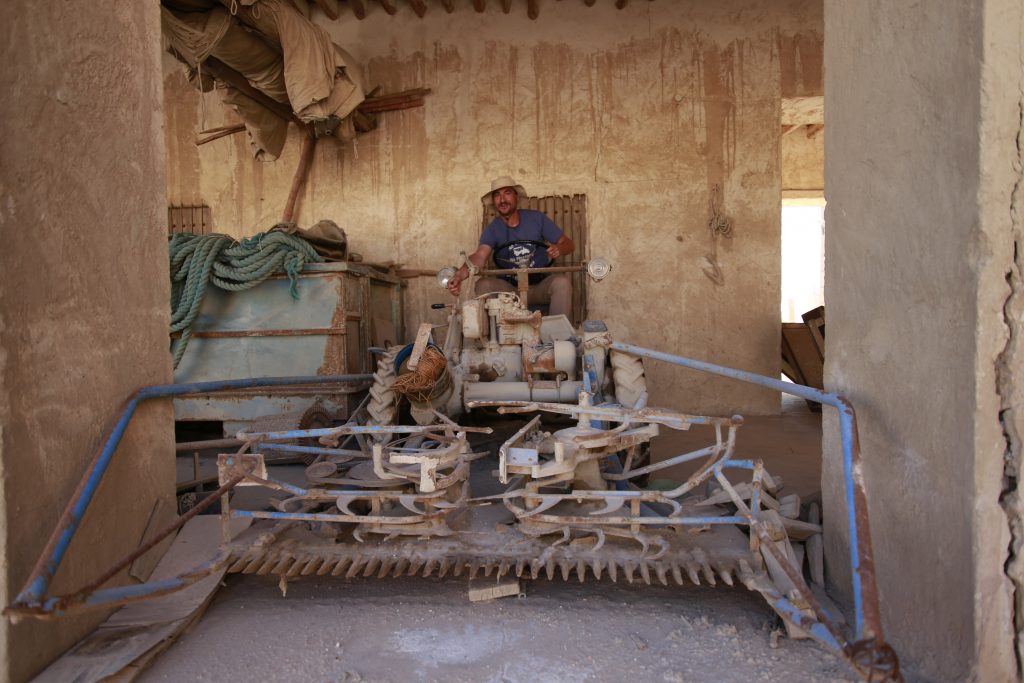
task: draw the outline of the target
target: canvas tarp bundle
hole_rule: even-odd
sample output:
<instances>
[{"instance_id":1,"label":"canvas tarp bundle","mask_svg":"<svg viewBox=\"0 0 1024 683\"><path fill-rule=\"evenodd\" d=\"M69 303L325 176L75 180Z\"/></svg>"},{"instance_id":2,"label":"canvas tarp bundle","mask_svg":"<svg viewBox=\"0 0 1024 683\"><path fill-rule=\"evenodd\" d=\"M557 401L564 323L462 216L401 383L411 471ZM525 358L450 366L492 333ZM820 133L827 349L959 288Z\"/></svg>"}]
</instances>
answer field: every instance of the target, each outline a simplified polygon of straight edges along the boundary
<instances>
[{"instance_id":1,"label":"canvas tarp bundle","mask_svg":"<svg viewBox=\"0 0 1024 683\"><path fill-rule=\"evenodd\" d=\"M322 121L334 116L343 120L333 133L346 140L355 134L349 115L364 100L364 88L358 73L358 67L347 52L333 43L327 33L304 16L285 0L220 0L226 7L215 7L207 12L178 12L162 7L163 29L175 53L190 66L201 68L202 59L213 56L244 76L256 88L276 100L289 106L297 118L307 123ZM277 123L255 111L230 91L221 97L238 111L249 131L256 159L271 160L280 154L273 141L284 138ZM243 23L263 36L265 40L241 27L232 19L231 12ZM270 129L260 128L257 119L268 121ZM275 50L271 45L280 46L280 53Z\"/></svg>"}]
</instances>

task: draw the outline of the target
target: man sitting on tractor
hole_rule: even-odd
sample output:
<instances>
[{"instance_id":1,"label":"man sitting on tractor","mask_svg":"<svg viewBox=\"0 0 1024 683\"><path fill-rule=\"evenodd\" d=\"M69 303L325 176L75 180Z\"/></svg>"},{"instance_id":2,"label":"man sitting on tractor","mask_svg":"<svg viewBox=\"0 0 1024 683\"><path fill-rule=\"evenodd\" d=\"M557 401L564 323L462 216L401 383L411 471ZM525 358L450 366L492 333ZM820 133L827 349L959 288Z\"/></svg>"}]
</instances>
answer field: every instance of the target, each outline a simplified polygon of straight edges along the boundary
<instances>
[{"instance_id":1,"label":"man sitting on tractor","mask_svg":"<svg viewBox=\"0 0 1024 683\"><path fill-rule=\"evenodd\" d=\"M492 204L499 215L483 230L478 247L467 259L476 267L483 268L492 254L497 267L505 269L549 267L555 258L573 252L574 244L553 221L540 211L518 208L519 200L528 198L525 189L508 176L502 176L492 181L491 190L482 197L484 204ZM572 282L567 273L530 273L530 303L549 303L549 315L570 315L572 296ZM481 278L476 282L475 295L497 292L516 292L514 275L500 278ZM461 289L461 282L469 276L468 266L463 265L449 281L448 288L456 297Z\"/></svg>"}]
</instances>

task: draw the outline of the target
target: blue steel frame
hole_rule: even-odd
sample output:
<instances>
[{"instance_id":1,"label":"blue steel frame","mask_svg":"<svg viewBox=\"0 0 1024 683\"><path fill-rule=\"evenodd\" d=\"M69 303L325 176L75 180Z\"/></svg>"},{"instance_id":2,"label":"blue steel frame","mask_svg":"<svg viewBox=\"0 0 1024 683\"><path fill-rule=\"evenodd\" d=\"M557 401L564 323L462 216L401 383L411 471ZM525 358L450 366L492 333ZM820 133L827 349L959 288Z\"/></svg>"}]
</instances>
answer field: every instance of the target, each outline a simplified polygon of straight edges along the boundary
<instances>
[{"instance_id":1,"label":"blue steel frame","mask_svg":"<svg viewBox=\"0 0 1024 683\"><path fill-rule=\"evenodd\" d=\"M855 485L854 471L862 481L855 411L844 397L805 386L784 382L778 379L661 352L634 345L615 342L610 346L613 350L747 382L836 408L839 414L845 493L852 573L852 589L855 611L857 639L884 640L881 626L871 547L866 498L862 485Z\"/></svg>"},{"instance_id":2,"label":"blue steel frame","mask_svg":"<svg viewBox=\"0 0 1024 683\"><path fill-rule=\"evenodd\" d=\"M51 580L59 568L67 550L125 432L137 408L142 402L152 399L177 397L192 394L201 395L237 389L265 388L298 385L311 385L366 382L372 380L370 373L345 375L249 378L195 383L156 385L142 388L128 399L117 421L90 466L49 539L23 589L5 612L17 607L49 614L57 610L57 604L45 597ZM190 583L179 577L171 580L105 589L92 594L85 602L96 606L116 604L130 600L153 596L182 588Z\"/></svg>"}]
</instances>

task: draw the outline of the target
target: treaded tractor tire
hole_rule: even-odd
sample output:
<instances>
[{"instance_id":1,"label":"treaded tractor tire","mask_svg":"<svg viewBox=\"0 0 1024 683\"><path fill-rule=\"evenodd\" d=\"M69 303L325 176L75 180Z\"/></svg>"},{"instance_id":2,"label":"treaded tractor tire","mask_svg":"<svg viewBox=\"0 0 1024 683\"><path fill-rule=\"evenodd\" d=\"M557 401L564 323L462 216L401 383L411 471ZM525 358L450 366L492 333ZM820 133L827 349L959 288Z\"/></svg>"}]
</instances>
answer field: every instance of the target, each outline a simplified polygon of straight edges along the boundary
<instances>
[{"instance_id":1,"label":"treaded tractor tire","mask_svg":"<svg viewBox=\"0 0 1024 683\"><path fill-rule=\"evenodd\" d=\"M307 409L301 417L297 428L301 430L305 430L331 427L333 421L331 416L318 400L314 405ZM298 456L305 466L311 465L316 461L318 454L312 453L305 453ZM318 439L314 437L299 439L300 445L316 447L320 445Z\"/></svg>"},{"instance_id":2,"label":"treaded tractor tire","mask_svg":"<svg viewBox=\"0 0 1024 683\"><path fill-rule=\"evenodd\" d=\"M643 363L640 357L612 350L610 356L616 401L626 408L632 408L640 397L642 393L646 392L646 382Z\"/></svg>"},{"instance_id":3,"label":"treaded tractor tire","mask_svg":"<svg viewBox=\"0 0 1024 683\"><path fill-rule=\"evenodd\" d=\"M397 377L395 366L397 356L402 346L393 346L384 353L378 361L376 371L373 377L373 383L369 391L370 400L367 406L368 424L376 426L392 425L396 423L397 419L399 397L393 388Z\"/></svg>"}]
</instances>

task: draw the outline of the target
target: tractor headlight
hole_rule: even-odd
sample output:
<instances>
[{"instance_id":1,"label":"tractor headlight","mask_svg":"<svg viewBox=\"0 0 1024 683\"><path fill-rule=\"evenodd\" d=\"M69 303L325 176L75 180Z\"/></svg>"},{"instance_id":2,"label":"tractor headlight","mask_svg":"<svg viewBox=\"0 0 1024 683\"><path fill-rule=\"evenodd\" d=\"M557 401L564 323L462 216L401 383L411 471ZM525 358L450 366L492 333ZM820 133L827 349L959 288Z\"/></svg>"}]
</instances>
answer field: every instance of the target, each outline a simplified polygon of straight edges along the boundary
<instances>
[{"instance_id":1,"label":"tractor headlight","mask_svg":"<svg viewBox=\"0 0 1024 683\"><path fill-rule=\"evenodd\" d=\"M449 283L456 274L456 268L449 266L439 270L436 275L436 279L439 286L446 289Z\"/></svg>"},{"instance_id":2,"label":"tractor headlight","mask_svg":"<svg viewBox=\"0 0 1024 683\"><path fill-rule=\"evenodd\" d=\"M611 269L610 263L605 259L601 257L597 257L588 261L587 266L587 272L590 277L595 280L601 280L607 276Z\"/></svg>"}]
</instances>

